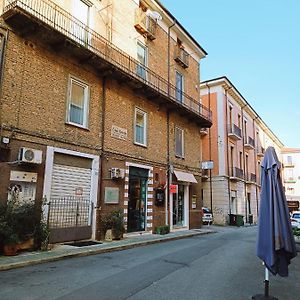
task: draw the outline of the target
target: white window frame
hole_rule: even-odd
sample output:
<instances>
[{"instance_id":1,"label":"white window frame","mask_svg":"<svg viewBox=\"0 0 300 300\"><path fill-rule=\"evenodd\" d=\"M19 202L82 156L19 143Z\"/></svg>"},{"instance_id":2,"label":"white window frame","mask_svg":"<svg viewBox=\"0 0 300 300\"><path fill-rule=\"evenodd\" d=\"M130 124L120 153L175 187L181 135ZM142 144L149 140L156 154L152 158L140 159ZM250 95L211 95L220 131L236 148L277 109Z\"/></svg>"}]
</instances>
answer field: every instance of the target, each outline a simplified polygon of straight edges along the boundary
<instances>
[{"instance_id":1,"label":"white window frame","mask_svg":"<svg viewBox=\"0 0 300 300\"><path fill-rule=\"evenodd\" d=\"M174 137L175 143L175 156L179 158L183 158L185 157L184 140L184 129L181 128L177 126L175 126L175 138ZM181 133L182 144L181 145L181 152L183 153L179 154L177 152L177 146L176 148L177 142L176 140L177 136L177 132L176 132L178 129Z\"/></svg>"},{"instance_id":2,"label":"white window frame","mask_svg":"<svg viewBox=\"0 0 300 300\"><path fill-rule=\"evenodd\" d=\"M147 112L137 107L135 108L134 117L134 144L145 147L147 147ZM143 119L144 127L143 129L144 139L143 143L138 142L136 138L136 133L137 135L136 128L137 114L139 114L143 115Z\"/></svg>"},{"instance_id":3,"label":"white window frame","mask_svg":"<svg viewBox=\"0 0 300 300\"><path fill-rule=\"evenodd\" d=\"M90 88L88 84L72 76L69 76L68 85L67 106L66 123L69 124L79 127L87 129L88 127L88 120L89 108L90 92ZM70 121L71 103L71 95L73 82L80 86L84 88L84 96L83 117L83 124L76 123Z\"/></svg>"}]
</instances>

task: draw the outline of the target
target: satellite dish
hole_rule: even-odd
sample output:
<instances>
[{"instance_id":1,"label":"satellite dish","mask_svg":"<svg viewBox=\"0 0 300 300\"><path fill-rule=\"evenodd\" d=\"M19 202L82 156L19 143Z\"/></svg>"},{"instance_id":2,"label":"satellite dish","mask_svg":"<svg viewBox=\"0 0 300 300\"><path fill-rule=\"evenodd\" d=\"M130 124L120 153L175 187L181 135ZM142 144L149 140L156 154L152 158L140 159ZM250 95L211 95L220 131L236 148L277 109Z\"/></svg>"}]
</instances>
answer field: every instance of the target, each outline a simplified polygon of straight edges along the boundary
<instances>
[{"instance_id":1,"label":"satellite dish","mask_svg":"<svg viewBox=\"0 0 300 300\"><path fill-rule=\"evenodd\" d=\"M162 16L156 11L149 11L149 14L147 10L148 15L153 19L157 21L160 20L162 20Z\"/></svg>"}]
</instances>

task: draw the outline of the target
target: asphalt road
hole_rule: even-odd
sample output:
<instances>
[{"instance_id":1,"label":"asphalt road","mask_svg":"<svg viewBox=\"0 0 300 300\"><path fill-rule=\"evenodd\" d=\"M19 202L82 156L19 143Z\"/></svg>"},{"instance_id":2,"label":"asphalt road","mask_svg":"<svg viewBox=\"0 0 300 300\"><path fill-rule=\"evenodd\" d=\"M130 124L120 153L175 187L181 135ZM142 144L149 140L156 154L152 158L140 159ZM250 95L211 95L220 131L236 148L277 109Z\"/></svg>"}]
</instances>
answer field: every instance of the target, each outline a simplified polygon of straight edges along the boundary
<instances>
[{"instance_id":1,"label":"asphalt road","mask_svg":"<svg viewBox=\"0 0 300 300\"><path fill-rule=\"evenodd\" d=\"M215 299L225 300L240 299L250 299L254 294L263 293L264 268L255 255L256 226L245 228L217 228L218 233L162 243L121 251L71 259L13 270L0 272L0 299L26 300L41 299L76 299L107 299L111 300L126 299L134 300L143 299L185 300L202 299L208 300ZM290 267L290 274L289 278L271 277L270 282L270 294L282 300L300 300L300 256L294 259Z\"/></svg>"}]
</instances>

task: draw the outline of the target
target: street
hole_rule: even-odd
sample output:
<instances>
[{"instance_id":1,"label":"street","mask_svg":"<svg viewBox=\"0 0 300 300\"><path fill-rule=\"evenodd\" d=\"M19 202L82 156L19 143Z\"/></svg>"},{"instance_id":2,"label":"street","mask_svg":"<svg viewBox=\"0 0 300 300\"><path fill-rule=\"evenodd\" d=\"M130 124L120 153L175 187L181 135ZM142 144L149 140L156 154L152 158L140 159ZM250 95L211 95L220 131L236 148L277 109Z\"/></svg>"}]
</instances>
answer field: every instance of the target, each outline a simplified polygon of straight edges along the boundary
<instances>
[{"instance_id":1,"label":"street","mask_svg":"<svg viewBox=\"0 0 300 300\"><path fill-rule=\"evenodd\" d=\"M140 299L225 299L249 299L257 293L263 293L264 268L259 260L255 255L256 226L243 228L224 227L213 227L219 232L212 234L199 236L121 251L70 259L13 270L0 272L0 300L19 299L25 300L30 299L108 299L112 300L125 299L135 300ZM282 300L300 300L300 257L298 256L292 262L290 269L290 276L286 278L270 277L270 294Z\"/></svg>"}]
</instances>

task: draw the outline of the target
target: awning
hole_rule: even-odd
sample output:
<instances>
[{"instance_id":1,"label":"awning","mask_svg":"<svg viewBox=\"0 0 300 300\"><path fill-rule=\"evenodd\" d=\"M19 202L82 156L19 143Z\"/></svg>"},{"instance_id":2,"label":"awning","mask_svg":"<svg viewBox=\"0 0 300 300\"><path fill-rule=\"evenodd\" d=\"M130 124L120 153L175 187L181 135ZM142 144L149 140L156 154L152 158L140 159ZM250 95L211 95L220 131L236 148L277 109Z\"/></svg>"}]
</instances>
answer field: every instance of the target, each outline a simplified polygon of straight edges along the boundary
<instances>
[{"instance_id":1,"label":"awning","mask_svg":"<svg viewBox=\"0 0 300 300\"><path fill-rule=\"evenodd\" d=\"M197 183L197 181L193 174L192 173L188 173L180 171L178 171L174 170L175 175L178 181L188 182L193 183Z\"/></svg>"}]
</instances>

